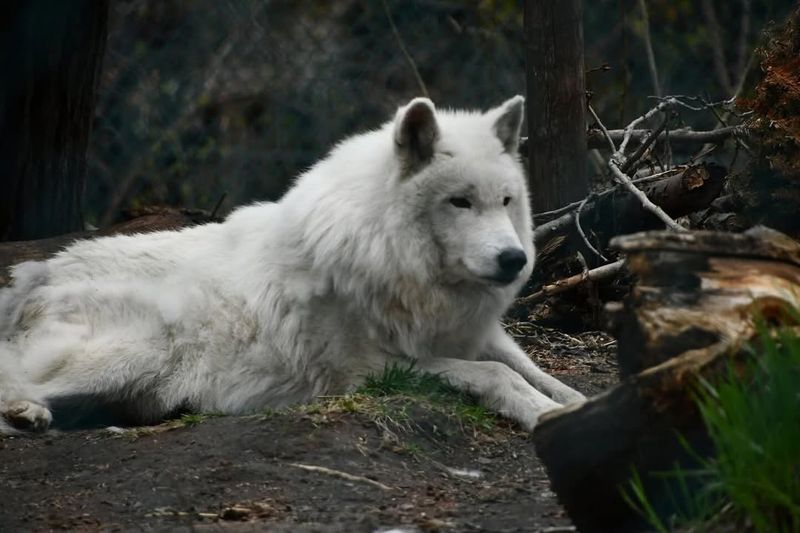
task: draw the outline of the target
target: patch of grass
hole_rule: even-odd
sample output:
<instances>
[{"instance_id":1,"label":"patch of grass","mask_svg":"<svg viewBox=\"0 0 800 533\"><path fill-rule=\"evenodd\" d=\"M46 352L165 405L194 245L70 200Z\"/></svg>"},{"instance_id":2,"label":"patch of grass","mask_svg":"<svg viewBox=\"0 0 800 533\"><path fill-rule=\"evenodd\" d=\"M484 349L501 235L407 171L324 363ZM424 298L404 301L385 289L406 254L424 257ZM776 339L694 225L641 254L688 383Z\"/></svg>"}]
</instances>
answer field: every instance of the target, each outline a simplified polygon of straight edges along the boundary
<instances>
[{"instance_id":1,"label":"patch of grass","mask_svg":"<svg viewBox=\"0 0 800 533\"><path fill-rule=\"evenodd\" d=\"M753 349L754 355L742 369L731 368L726 376L717 382L701 382L697 398L699 410L714 446L715 456L711 459L701 459L701 468L687 471L673 470L667 476L677 480L678 502L683 502L680 512L668 526L689 526L702 530L717 529L722 524L750 525L758 532L800 532L800 339L796 332L786 329L770 334L763 331ZM635 474L630 485L629 501L657 531L668 531L667 525L656 514L639 477ZM700 489L692 488L688 481L699 482Z\"/></svg>"},{"instance_id":2,"label":"patch of grass","mask_svg":"<svg viewBox=\"0 0 800 533\"><path fill-rule=\"evenodd\" d=\"M429 402L440 410L466 424L482 430L490 430L494 428L497 420L496 416L485 408L477 403L473 397L459 390L436 375L416 371L412 366L394 364L385 368L382 374L378 375L368 376L364 384L358 389L357 393L375 397L397 396L411 398Z\"/></svg>"},{"instance_id":3,"label":"patch of grass","mask_svg":"<svg viewBox=\"0 0 800 533\"><path fill-rule=\"evenodd\" d=\"M473 403L458 403L454 406L457 417L476 428L486 431L490 431L495 428L497 421L497 416L479 404Z\"/></svg>"},{"instance_id":4,"label":"patch of grass","mask_svg":"<svg viewBox=\"0 0 800 533\"><path fill-rule=\"evenodd\" d=\"M421 446L415 443L411 442L402 442L398 447L400 452L404 453L416 458L418 457L422 457L425 455Z\"/></svg>"},{"instance_id":5,"label":"patch of grass","mask_svg":"<svg viewBox=\"0 0 800 533\"><path fill-rule=\"evenodd\" d=\"M193 413L186 413L182 414L179 420L186 427L191 427L201 423L208 417L208 415Z\"/></svg>"},{"instance_id":6,"label":"patch of grass","mask_svg":"<svg viewBox=\"0 0 800 533\"><path fill-rule=\"evenodd\" d=\"M487 432L495 428L497 417L476 402L474 398L460 391L437 376L416 371L412 366L392 365L386 367L381 374L368 376L363 385L351 394L323 398L318 402L294 408L295 412L311 417L317 423L326 423L342 413L356 413L365 415L371 419L389 436L408 431L414 423L408 411L412 406L419 405L453 419L463 427Z\"/></svg>"},{"instance_id":7,"label":"patch of grass","mask_svg":"<svg viewBox=\"0 0 800 533\"><path fill-rule=\"evenodd\" d=\"M433 374L417 372L411 365L394 364L385 368L382 374L367 376L365 382L356 392L378 397L400 394L414 396L424 396L440 398L447 396L458 396L462 395L457 389Z\"/></svg>"}]
</instances>

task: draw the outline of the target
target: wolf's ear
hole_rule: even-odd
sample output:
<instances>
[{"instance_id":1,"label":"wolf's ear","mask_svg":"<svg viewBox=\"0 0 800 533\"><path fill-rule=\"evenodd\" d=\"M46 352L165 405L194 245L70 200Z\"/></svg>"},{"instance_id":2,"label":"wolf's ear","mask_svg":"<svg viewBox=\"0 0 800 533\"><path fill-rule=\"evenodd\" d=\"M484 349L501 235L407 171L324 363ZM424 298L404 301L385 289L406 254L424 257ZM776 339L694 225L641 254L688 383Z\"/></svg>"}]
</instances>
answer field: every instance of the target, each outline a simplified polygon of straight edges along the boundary
<instances>
[{"instance_id":1,"label":"wolf's ear","mask_svg":"<svg viewBox=\"0 0 800 533\"><path fill-rule=\"evenodd\" d=\"M436 142L439 138L439 128L436 120L434 103L426 98L415 98L408 104L398 110L395 119L394 139L397 152L406 170L413 170L427 163L433 156Z\"/></svg>"},{"instance_id":2,"label":"wolf's ear","mask_svg":"<svg viewBox=\"0 0 800 533\"><path fill-rule=\"evenodd\" d=\"M514 155L518 149L520 137L520 133L524 115L524 97L517 95L508 100L496 108L486 112L494 120L493 129L503 146L505 152Z\"/></svg>"}]
</instances>

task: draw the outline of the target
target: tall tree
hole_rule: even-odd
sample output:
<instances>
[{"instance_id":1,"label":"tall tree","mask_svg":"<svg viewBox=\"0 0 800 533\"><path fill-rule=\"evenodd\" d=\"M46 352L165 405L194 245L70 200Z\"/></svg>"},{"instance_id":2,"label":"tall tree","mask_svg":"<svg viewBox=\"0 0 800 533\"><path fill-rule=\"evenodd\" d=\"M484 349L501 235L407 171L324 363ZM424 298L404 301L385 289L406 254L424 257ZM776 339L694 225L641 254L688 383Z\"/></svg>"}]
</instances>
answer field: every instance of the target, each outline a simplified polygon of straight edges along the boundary
<instances>
[{"instance_id":1,"label":"tall tree","mask_svg":"<svg viewBox=\"0 0 800 533\"><path fill-rule=\"evenodd\" d=\"M0 87L0 225L0 241L36 239L82 229L81 199L85 181L87 144L92 121L96 89L106 42L109 0L5 0L0 18L0 71L4 75Z\"/></svg>"},{"instance_id":2,"label":"tall tree","mask_svg":"<svg viewBox=\"0 0 800 533\"><path fill-rule=\"evenodd\" d=\"M588 192L586 145L586 102L585 97L582 4L581 0L564 0L556 2L548 0L525 0L526 62L529 174L534 212L551 210L584 197Z\"/></svg>"}]
</instances>

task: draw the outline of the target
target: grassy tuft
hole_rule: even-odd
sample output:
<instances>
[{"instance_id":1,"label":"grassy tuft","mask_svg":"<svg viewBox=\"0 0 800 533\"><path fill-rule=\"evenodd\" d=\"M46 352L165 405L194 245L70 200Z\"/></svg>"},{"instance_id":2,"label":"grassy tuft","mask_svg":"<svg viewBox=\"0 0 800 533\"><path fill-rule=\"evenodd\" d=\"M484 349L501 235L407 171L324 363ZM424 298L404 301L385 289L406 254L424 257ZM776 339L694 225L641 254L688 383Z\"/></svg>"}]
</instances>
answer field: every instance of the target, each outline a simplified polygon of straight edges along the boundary
<instances>
[{"instance_id":1,"label":"grassy tuft","mask_svg":"<svg viewBox=\"0 0 800 533\"><path fill-rule=\"evenodd\" d=\"M382 374L367 376L365 383L356 391L359 393L379 397L401 394L415 396L419 395L440 398L450 396L461 396L460 391L433 374L417 372L412 366L394 364L390 366L386 366Z\"/></svg>"},{"instance_id":2,"label":"grassy tuft","mask_svg":"<svg viewBox=\"0 0 800 533\"><path fill-rule=\"evenodd\" d=\"M398 396L426 401L447 414L474 428L488 431L495 427L497 419L495 415L477 403L473 397L459 390L435 375L416 371L412 366L394 364L385 368L382 374L368 376L363 385L357 390L357 394L380 398L392 396Z\"/></svg>"},{"instance_id":3,"label":"grassy tuft","mask_svg":"<svg viewBox=\"0 0 800 533\"><path fill-rule=\"evenodd\" d=\"M758 354L745 365L744 372L731 368L724 378L716 382L701 382L697 398L699 409L715 449L714 458L701 460L701 468L689 471L673 470L667 476L677 480L678 501L684 502L679 516L669 526L687 526L702 530L715 530L722 524L747 525L760 532L800 532L800 336L786 328L771 334L763 331L752 350ZM657 531L668 531L667 527L654 511L638 475L633 475L627 499Z\"/></svg>"},{"instance_id":4,"label":"grassy tuft","mask_svg":"<svg viewBox=\"0 0 800 533\"><path fill-rule=\"evenodd\" d=\"M187 413L181 415L179 421L186 427L191 427L199 424L203 422L208 416L208 415L193 413Z\"/></svg>"}]
</instances>

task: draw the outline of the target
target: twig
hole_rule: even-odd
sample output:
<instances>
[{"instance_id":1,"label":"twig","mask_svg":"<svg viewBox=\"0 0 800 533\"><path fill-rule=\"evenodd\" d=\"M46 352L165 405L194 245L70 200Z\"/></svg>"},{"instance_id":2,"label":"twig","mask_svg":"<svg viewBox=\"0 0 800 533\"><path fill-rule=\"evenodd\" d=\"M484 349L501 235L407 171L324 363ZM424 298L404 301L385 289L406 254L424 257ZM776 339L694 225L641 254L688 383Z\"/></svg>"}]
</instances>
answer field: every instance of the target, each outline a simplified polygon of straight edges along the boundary
<instances>
[{"instance_id":1,"label":"twig","mask_svg":"<svg viewBox=\"0 0 800 533\"><path fill-rule=\"evenodd\" d=\"M599 66L590 68L584 71L584 75L587 75L596 72L603 72L610 71L611 67L608 63L604 63L600 65Z\"/></svg>"},{"instance_id":2,"label":"twig","mask_svg":"<svg viewBox=\"0 0 800 533\"><path fill-rule=\"evenodd\" d=\"M661 98L652 96L646 97L650 99L662 100L673 99L673 103L692 111L701 111L721 107L729 108L734 102L733 98L710 102L702 97L698 96L677 95L669 95ZM695 103L695 105L688 104L685 100Z\"/></svg>"},{"instance_id":3,"label":"twig","mask_svg":"<svg viewBox=\"0 0 800 533\"><path fill-rule=\"evenodd\" d=\"M588 105L588 109L596 123L600 128L604 136L607 141L612 153L616 151L616 147L613 140L609 134L609 132L591 105Z\"/></svg>"},{"instance_id":4,"label":"twig","mask_svg":"<svg viewBox=\"0 0 800 533\"><path fill-rule=\"evenodd\" d=\"M568 212L535 228L533 238L535 243L540 244L552 236L564 233L567 228L574 223L572 211L582 203L579 201L564 207L563 209L569 208Z\"/></svg>"},{"instance_id":5,"label":"twig","mask_svg":"<svg viewBox=\"0 0 800 533\"><path fill-rule=\"evenodd\" d=\"M626 173L630 173L634 166L641 158L647 150L664 131L667 125L668 117L665 115L660 125L655 130L645 137L643 142L639 146L632 156L626 159L625 163L619 168Z\"/></svg>"},{"instance_id":6,"label":"twig","mask_svg":"<svg viewBox=\"0 0 800 533\"><path fill-rule=\"evenodd\" d=\"M594 247L587 237L581 225L580 219L582 210L586 204L594 195L589 195L581 201L574 216L575 225L578 232L585 244L593 253L604 261L608 261L608 259L599 251Z\"/></svg>"},{"instance_id":7,"label":"twig","mask_svg":"<svg viewBox=\"0 0 800 533\"><path fill-rule=\"evenodd\" d=\"M518 299L517 304L526 305L538 302L549 296L561 293L579 286L587 282L593 282L598 281L616 276L624 268L625 260L619 260L569 277L544 286L538 291L528 296Z\"/></svg>"},{"instance_id":8,"label":"twig","mask_svg":"<svg viewBox=\"0 0 800 533\"><path fill-rule=\"evenodd\" d=\"M628 144L630 141L633 133L638 125L649 120L657 114L664 111L669 108L679 104L678 100L673 97L663 98L654 108L649 110L649 111L633 120L623 131L623 137L620 145L616 153L623 156Z\"/></svg>"},{"instance_id":9,"label":"twig","mask_svg":"<svg viewBox=\"0 0 800 533\"><path fill-rule=\"evenodd\" d=\"M394 21L390 10L386 0L382 0L383 7L394 36L401 51L413 72L420 90L423 96L430 98L429 93L415 62L407 49Z\"/></svg>"},{"instance_id":10,"label":"twig","mask_svg":"<svg viewBox=\"0 0 800 533\"><path fill-rule=\"evenodd\" d=\"M645 47L651 79L653 85L653 89L656 95L660 97L662 93L659 81L656 63L650 32L648 11L645 0L639 0L639 7L642 13L643 27L643 39Z\"/></svg>"},{"instance_id":11,"label":"twig","mask_svg":"<svg viewBox=\"0 0 800 533\"><path fill-rule=\"evenodd\" d=\"M671 132L667 124L667 127L664 133L665 139L664 145L665 149L666 163L666 168L673 168L673 151L670 138ZM662 165L662 171L665 170Z\"/></svg>"},{"instance_id":12,"label":"twig","mask_svg":"<svg viewBox=\"0 0 800 533\"><path fill-rule=\"evenodd\" d=\"M210 217L211 219L215 219L218 212L223 203L227 196L227 191L224 191L221 196L215 205L211 213Z\"/></svg>"},{"instance_id":13,"label":"twig","mask_svg":"<svg viewBox=\"0 0 800 533\"><path fill-rule=\"evenodd\" d=\"M573 202L557 209L533 214L533 218L535 222L547 221L548 220L553 220L566 213L570 213L576 209L582 203L582 199L578 201ZM612 188L618 187L616 185Z\"/></svg>"},{"instance_id":14,"label":"twig","mask_svg":"<svg viewBox=\"0 0 800 533\"><path fill-rule=\"evenodd\" d=\"M757 51L753 50L750 55L748 60L740 75L740 77L732 97L732 100L736 100L744 88L745 83L748 75L754 64L756 63ZM747 113L748 114L752 113L752 111ZM733 112L729 110L729 113ZM739 115L740 117L743 115Z\"/></svg>"},{"instance_id":15,"label":"twig","mask_svg":"<svg viewBox=\"0 0 800 533\"><path fill-rule=\"evenodd\" d=\"M644 175L631 180L635 184L642 184L660 180L664 178L686 170L692 165L686 164L671 167L660 172Z\"/></svg>"},{"instance_id":16,"label":"twig","mask_svg":"<svg viewBox=\"0 0 800 533\"><path fill-rule=\"evenodd\" d=\"M320 473L335 477L349 481L365 483L386 491L392 491L394 489L377 481L361 476L359 476L321 466L308 465L299 463L288 463L290 466L301 469L306 471Z\"/></svg>"}]
</instances>

